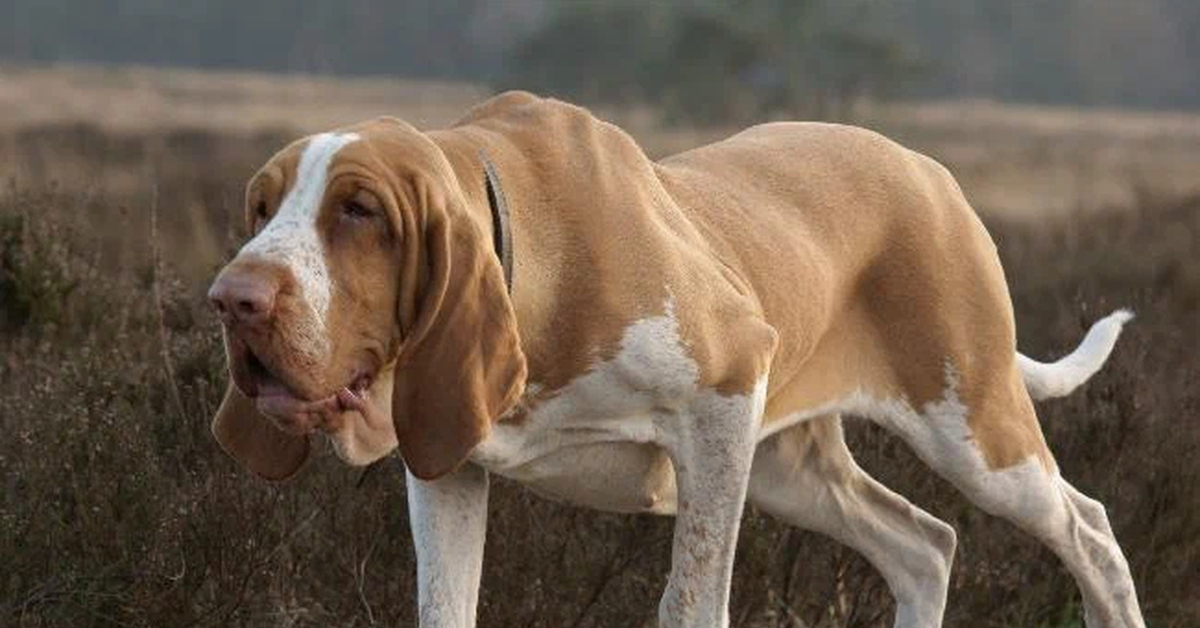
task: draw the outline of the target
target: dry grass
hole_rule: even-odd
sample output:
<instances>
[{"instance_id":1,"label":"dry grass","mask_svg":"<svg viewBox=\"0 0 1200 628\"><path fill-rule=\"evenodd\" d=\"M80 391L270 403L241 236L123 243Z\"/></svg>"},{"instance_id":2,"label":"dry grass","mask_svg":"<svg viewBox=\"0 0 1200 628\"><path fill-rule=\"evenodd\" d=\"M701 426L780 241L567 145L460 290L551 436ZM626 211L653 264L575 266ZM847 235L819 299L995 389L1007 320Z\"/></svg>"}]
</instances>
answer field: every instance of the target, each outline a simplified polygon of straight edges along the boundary
<instances>
[{"instance_id":1,"label":"dry grass","mask_svg":"<svg viewBox=\"0 0 1200 628\"><path fill-rule=\"evenodd\" d=\"M1092 110L970 101L860 107L855 122L880 130L946 163L953 169L977 207L987 213L1028 218L1069 214L1090 208L1131 205L1144 193L1179 196L1200 193L1200 113ZM286 136L317 131L379 115L396 115L426 129L447 125L488 92L473 85L380 78L336 79L322 76L76 66L28 69L0 66L0 137L20 133L23 129L90 124L102 132L142 138L182 129L230 135L281 133ZM0 141L0 177L53 178L64 185L109 186L125 192L145 183L144 173L110 167L102 177L88 177L96 162L80 163L70 155L44 155L42 170L32 170ZM736 128L687 129L663 128L652 110L602 110L603 115L632 130L652 155L663 155L726 136ZM83 166L85 174L80 182L76 170Z\"/></svg>"},{"instance_id":2,"label":"dry grass","mask_svg":"<svg viewBox=\"0 0 1200 628\"><path fill-rule=\"evenodd\" d=\"M312 132L398 111L418 126L442 126L456 119L466 107L486 96L487 91L477 86L444 82L388 79L340 79L311 75L279 75L249 72L220 72L140 67L66 66L47 68L0 67L0 128L10 129L41 125L91 121L107 131L144 132L183 127L204 130L242 133L282 127L301 132Z\"/></svg>"},{"instance_id":3,"label":"dry grass","mask_svg":"<svg viewBox=\"0 0 1200 628\"><path fill-rule=\"evenodd\" d=\"M353 626L413 624L414 569L404 506L402 469L395 459L363 477L325 452L294 481L276 488L253 480L218 450L206 427L225 379L217 327L200 297L215 267L238 241L241 184L256 165L288 139L292 122L271 129L126 129L119 132L63 120L0 132L4 169L24 168L0 197L0 449L5 484L0 516L0 626ZM1040 406L1044 428L1069 480L1108 505L1116 533L1128 553L1152 627L1200 626L1200 512L1200 407L1197 312L1200 299L1200 196L1184 200L1143 196L1115 211L1088 210L1037 223L991 220L1012 287L1024 351L1046 358L1069 349L1093 319L1120 305L1140 313L1108 366L1081 394ZM481 626L648 626L669 564L670 520L607 515L551 504L501 480L493 493ZM873 474L959 528L961 542L946 625L954 626L1077 626L1077 592L1059 564L1034 542L970 506L930 473L896 440L864 424L853 423L853 449ZM759 628L890 625L891 601L880 578L855 554L813 535L791 530L751 511L745 519L734 593L734 625ZM153 205L165 264L156 269L148 242ZM62 181L58 159L68 160L71 180Z\"/></svg>"}]
</instances>

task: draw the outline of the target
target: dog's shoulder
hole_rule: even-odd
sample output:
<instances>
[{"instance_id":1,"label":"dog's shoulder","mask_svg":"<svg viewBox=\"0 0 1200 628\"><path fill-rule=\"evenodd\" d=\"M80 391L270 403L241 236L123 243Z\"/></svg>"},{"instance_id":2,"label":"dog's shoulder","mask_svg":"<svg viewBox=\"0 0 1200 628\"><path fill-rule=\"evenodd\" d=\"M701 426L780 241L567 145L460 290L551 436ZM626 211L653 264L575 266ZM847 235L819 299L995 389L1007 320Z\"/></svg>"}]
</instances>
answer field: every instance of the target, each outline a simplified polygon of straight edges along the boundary
<instances>
[{"instance_id":1,"label":"dog's shoulder","mask_svg":"<svg viewBox=\"0 0 1200 628\"><path fill-rule=\"evenodd\" d=\"M539 96L523 91L508 91L493 97L477 105L447 130L450 135L458 134L472 137L474 143L486 145L489 151L501 154L497 158L536 166L544 175L546 169L567 168L564 172L552 173L559 178L575 173L602 173L608 176L643 179L640 183L644 186L653 175L651 160L633 137L622 128L603 119L585 107L548 97Z\"/></svg>"}]
</instances>

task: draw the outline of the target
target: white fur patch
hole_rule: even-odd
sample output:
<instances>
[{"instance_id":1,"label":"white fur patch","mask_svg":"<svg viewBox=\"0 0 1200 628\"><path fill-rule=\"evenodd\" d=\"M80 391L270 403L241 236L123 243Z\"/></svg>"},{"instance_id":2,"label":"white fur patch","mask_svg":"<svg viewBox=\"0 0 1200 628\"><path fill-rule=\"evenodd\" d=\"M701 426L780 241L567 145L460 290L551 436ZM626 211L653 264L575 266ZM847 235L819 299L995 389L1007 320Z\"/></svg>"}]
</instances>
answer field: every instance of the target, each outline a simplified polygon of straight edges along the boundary
<instances>
[{"instance_id":1,"label":"white fur patch","mask_svg":"<svg viewBox=\"0 0 1200 628\"><path fill-rule=\"evenodd\" d=\"M760 441L801 422L817 417L834 414L847 414L870 419L903 438L924 460L931 461L936 460L939 468L954 467L953 474L978 475L990 471L980 451L973 443L973 437L967 421L968 409L958 397L958 375L951 364L945 366L946 390L941 400L927 403L919 411L903 398L878 398L860 389L842 399L789 415L766 425L759 435ZM1031 464L1038 464L1037 457L1032 457Z\"/></svg>"},{"instance_id":2,"label":"white fur patch","mask_svg":"<svg viewBox=\"0 0 1200 628\"><path fill-rule=\"evenodd\" d=\"M328 169L334 157L341 148L359 139L357 133L342 134L324 133L313 136L303 151L295 176L295 182L282 202L278 211L262 231L244 245L238 255L250 255L281 264L290 270L298 283L305 302L309 304L316 319L323 330L331 302L332 288L323 242L317 230L317 218L326 192Z\"/></svg>"},{"instance_id":3,"label":"white fur patch","mask_svg":"<svg viewBox=\"0 0 1200 628\"><path fill-rule=\"evenodd\" d=\"M860 407L847 411L874 420L906 441L921 458L962 489L964 477L992 485L988 491L964 490L976 505L990 512L1008 512L1022 508L1043 512L1047 505L1034 500L1020 489L1030 481L1031 476L1042 476L1047 474L1038 456L1031 455L1021 463L1001 470L992 470L976 445L968 421L969 410L958 397L958 376L952 365L946 364L946 390L942 400L925 404L919 414L904 400L874 401L859 399Z\"/></svg>"},{"instance_id":4,"label":"white fur patch","mask_svg":"<svg viewBox=\"0 0 1200 628\"><path fill-rule=\"evenodd\" d=\"M991 470L977 445L967 421L969 410L958 397L958 376L952 365L946 364L946 390L941 400L927 403L918 411L902 398L877 398L860 389L842 399L771 422L759 434L760 441L801 422L814 418L834 414L846 414L870 419L900 437L928 464L957 485L979 506L990 512L1011 512L1022 509L1043 513L1049 505L1039 500L1042 495L1031 495L1021 487L1028 486L1034 477L1047 475L1039 458L1033 455L1019 464L1000 470ZM977 482L989 485L986 491L971 490L962 485Z\"/></svg>"},{"instance_id":5,"label":"white fur patch","mask_svg":"<svg viewBox=\"0 0 1200 628\"><path fill-rule=\"evenodd\" d=\"M600 363L537 405L521 423L501 421L494 425L488 439L473 449L471 460L489 470L525 483L547 496L601 509L627 512L648 511L666 513L675 511L675 482L672 466L664 451L654 444L660 439L654 416L670 409L679 409L696 393L699 368L682 347L673 301L667 300L663 314L637 321L625 330L617 355ZM534 399L543 389L538 383L529 383L525 397Z\"/></svg>"},{"instance_id":6,"label":"white fur patch","mask_svg":"<svg viewBox=\"0 0 1200 628\"><path fill-rule=\"evenodd\" d=\"M605 442L649 443L656 439L650 416L664 407L679 407L695 389L700 370L682 347L672 303L668 300L664 314L635 322L625 330L618 353L611 359L598 364L541 403L518 425L503 421L495 425L490 436L473 451L471 460L504 475L560 448ZM527 386L526 397L536 394L544 388L535 382Z\"/></svg>"}]
</instances>

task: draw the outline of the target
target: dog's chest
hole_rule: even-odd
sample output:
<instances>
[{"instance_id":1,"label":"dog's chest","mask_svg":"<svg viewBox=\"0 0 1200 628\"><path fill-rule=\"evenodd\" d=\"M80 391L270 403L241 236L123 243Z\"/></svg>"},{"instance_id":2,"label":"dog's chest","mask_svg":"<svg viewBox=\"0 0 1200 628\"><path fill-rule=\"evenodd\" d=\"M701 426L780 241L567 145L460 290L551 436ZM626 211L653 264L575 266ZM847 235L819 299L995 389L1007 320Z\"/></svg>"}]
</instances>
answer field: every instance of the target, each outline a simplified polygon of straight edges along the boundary
<instances>
[{"instance_id":1,"label":"dog's chest","mask_svg":"<svg viewBox=\"0 0 1200 628\"><path fill-rule=\"evenodd\" d=\"M674 513L676 497L675 475L669 456L657 443L662 442L662 432L695 396L698 369L679 343L678 328L670 304L663 315L639 321L626 330L619 352L612 358L598 363L557 391L544 391L535 382L528 385L523 405L528 409L517 418L496 422L489 437L472 451L471 460L494 473L521 482L537 492L558 500L608 511Z\"/></svg>"},{"instance_id":2,"label":"dog's chest","mask_svg":"<svg viewBox=\"0 0 1200 628\"><path fill-rule=\"evenodd\" d=\"M568 387L563 393L540 403L519 422L501 421L494 426L489 437L472 451L471 460L494 473L520 482L536 492L552 499L608 511L673 513L675 500L674 468L664 450L653 443L654 431L653 409L611 390L612 395L596 395L596 390L572 390ZM619 391L637 398L636 391Z\"/></svg>"},{"instance_id":3,"label":"dog's chest","mask_svg":"<svg viewBox=\"0 0 1200 628\"><path fill-rule=\"evenodd\" d=\"M502 422L493 427L491 435L472 452L472 460L489 471L514 480L553 500L622 513L674 513L674 472L666 452L650 441L654 428L649 415L616 415L596 420L586 420L591 413L602 411L602 407L578 405L582 397L570 394L552 400L517 424Z\"/></svg>"}]
</instances>

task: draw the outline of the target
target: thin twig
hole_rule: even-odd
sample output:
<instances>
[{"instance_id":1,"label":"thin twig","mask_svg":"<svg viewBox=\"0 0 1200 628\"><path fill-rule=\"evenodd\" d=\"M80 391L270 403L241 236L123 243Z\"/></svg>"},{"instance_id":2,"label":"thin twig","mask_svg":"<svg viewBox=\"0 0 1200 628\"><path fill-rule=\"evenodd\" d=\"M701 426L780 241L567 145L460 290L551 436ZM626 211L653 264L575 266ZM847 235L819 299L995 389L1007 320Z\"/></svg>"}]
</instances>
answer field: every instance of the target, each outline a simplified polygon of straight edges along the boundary
<instances>
[{"instance_id":1,"label":"thin twig","mask_svg":"<svg viewBox=\"0 0 1200 628\"><path fill-rule=\"evenodd\" d=\"M356 565L354 574L356 582L357 593L361 604L367 613L367 618L370 625L375 626L376 622L371 605L367 599L365 594L364 585L366 580L365 573L368 561L378 545L378 539L383 536L379 534L373 534L374 538L361 562Z\"/></svg>"},{"instance_id":2,"label":"thin twig","mask_svg":"<svg viewBox=\"0 0 1200 628\"><path fill-rule=\"evenodd\" d=\"M185 411L173 364L170 357L169 344L169 336L166 328L161 283L160 261L161 263L157 223L159 195L157 185L152 185L152 197L150 207L150 233L152 253L152 284L155 308L157 316L161 356L168 380L168 388L179 416L183 416Z\"/></svg>"},{"instance_id":3,"label":"thin twig","mask_svg":"<svg viewBox=\"0 0 1200 628\"><path fill-rule=\"evenodd\" d=\"M782 599L777 599L776 602L781 611L782 610L789 621L792 628L808 628L808 624L804 621L797 611L786 601Z\"/></svg>"},{"instance_id":4,"label":"thin twig","mask_svg":"<svg viewBox=\"0 0 1200 628\"><path fill-rule=\"evenodd\" d=\"M287 534L268 552L264 556L248 569L239 586L237 594L221 617L217 625L228 625L230 619L245 599L246 591L251 580L258 571L269 564L271 560L289 544L292 539L311 524L312 520L325 509L325 505L318 505L306 517ZM206 624L224 605L218 604L184 626L186 628Z\"/></svg>"},{"instance_id":5,"label":"thin twig","mask_svg":"<svg viewBox=\"0 0 1200 628\"><path fill-rule=\"evenodd\" d=\"M578 628L589 615L598 602L610 583L624 573L633 563L636 556L633 550L638 538L636 525L629 525L622 543L611 555L603 568L601 576L596 583L588 600L572 623L572 628Z\"/></svg>"}]
</instances>

